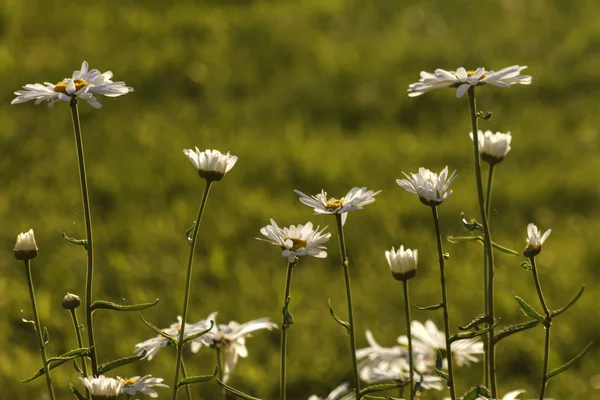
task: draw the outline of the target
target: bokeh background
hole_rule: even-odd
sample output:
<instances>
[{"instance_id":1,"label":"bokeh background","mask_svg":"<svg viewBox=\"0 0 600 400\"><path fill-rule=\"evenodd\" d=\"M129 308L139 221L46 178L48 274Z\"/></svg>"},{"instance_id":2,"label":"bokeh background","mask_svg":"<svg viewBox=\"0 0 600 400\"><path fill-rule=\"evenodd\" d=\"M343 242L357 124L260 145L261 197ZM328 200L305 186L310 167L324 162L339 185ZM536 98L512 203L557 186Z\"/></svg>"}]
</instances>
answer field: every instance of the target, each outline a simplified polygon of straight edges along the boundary
<instances>
[{"instance_id":1,"label":"bokeh background","mask_svg":"<svg viewBox=\"0 0 600 400\"><path fill-rule=\"evenodd\" d=\"M438 171L446 165L458 170L453 194L440 208L444 235L465 235L458 214L478 217L466 97L456 100L453 89L440 90L415 99L407 98L406 89L424 70L527 65L534 84L508 88L484 87L477 91L479 107L494 114L481 128L513 133L513 149L497 170L494 184L492 226L494 240L521 251L529 221L552 232L539 259L541 279L551 308L559 308L586 283L587 290L577 305L554 322L550 368L566 362L600 334L597 289L600 263L599 156L600 25L598 1L402 1L316 0L290 1L151 1L87 2L4 0L0 3L0 215L2 220L0 270L0 385L3 399L44 399L45 382L18 383L41 366L33 330L20 320L31 316L23 266L11 257L16 235L33 227L41 252L32 265L42 321L50 332L49 354L57 355L76 347L69 315L59 305L67 291L83 296L86 252L64 241L60 235L85 236L75 151L68 104L11 106L12 93L26 83L63 80L84 61L135 88L135 93L116 99L99 98L105 107L97 111L84 102L80 108L91 194L96 253L95 298L129 304L161 298L159 304L143 313L153 324L167 328L180 312L188 247L184 233L194 219L204 185L181 150L195 146L230 151L240 157L237 166L213 189L202 224L195 265L189 322L195 322L218 310L218 322L243 321L267 316L279 322L286 263L277 248L253 239L272 217L282 225L310 222L335 228L334 219L315 215L298 201L293 189L341 196L356 185L383 191L372 206L351 214L346 226L359 346L365 347L364 331L370 328L381 345L390 346L405 332L401 285L391 278L383 251L400 244L420 250L419 276L410 283L415 304L433 304L439 297L436 249L429 210L395 184L402 171L416 171L421 165ZM328 259L302 259L293 278L291 310L297 322L289 331L289 399L300 400L314 393L322 396L351 377L346 333L328 316L327 299L345 317L345 298L336 242L331 241ZM444 244L451 257L447 264L451 322L455 329L481 312L481 246ZM501 393L524 387L535 398L542 365L543 328L507 338L498 348L498 374ZM264 331L247 341L250 357L240 361L231 385L267 400L278 397L279 333ZM101 362L132 354L134 345L153 336L134 313L99 312L95 314L97 346ZM497 313L502 325L527 320L510 294L514 293L537 305L531 274L519 267L523 258L497 254ZM570 370L550 382L547 394L556 399L597 398L600 351L595 344L588 355ZM152 374L171 384L175 352L166 347L150 362L145 361L112 371L121 376ZM53 370L59 399L70 398L68 384L77 378L70 364ZM191 374L208 374L214 369L213 353L184 356ZM459 393L480 382L481 366L458 369ZM215 382L193 387L197 398L216 399L218 391ZM413 318L441 323L441 313L414 310ZM432 393L426 398L441 399L444 393Z\"/></svg>"}]
</instances>

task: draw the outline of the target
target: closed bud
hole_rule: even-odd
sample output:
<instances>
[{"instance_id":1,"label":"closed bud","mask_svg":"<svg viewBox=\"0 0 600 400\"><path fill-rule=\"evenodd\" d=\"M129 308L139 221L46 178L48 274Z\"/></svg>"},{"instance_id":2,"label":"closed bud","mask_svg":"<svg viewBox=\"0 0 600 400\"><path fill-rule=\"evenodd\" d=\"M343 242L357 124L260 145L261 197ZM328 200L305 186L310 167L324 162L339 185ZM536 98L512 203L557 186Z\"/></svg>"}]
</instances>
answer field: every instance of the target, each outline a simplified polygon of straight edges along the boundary
<instances>
[{"instance_id":1,"label":"closed bud","mask_svg":"<svg viewBox=\"0 0 600 400\"><path fill-rule=\"evenodd\" d=\"M67 293L63 299L62 302L62 307L65 309L69 310L73 310L79 307L81 303L79 296L75 295L76 294Z\"/></svg>"},{"instance_id":2,"label":"closed bud","mask_svg":"<svg viewBox=\"0 0 600 400\"><path fill-rule=\"evenodd\" d=\"M16 244L14 250L14 255L17 260L30 260L36 257L38 252L38 248L35 240L34 233L31 228L28 232L19 234L17 237Z\"/></svg>"},{"instance_id":3,"label":"closed bud","mask_svg":"<svg viewBox=\"0 0 600 400\"><path fill-rule=\"evenodd\" d=\"M385 252L386 258L387 259L393 276L396 280L405 281L412 278L416 275L418 255L417 250L405 249L402 245L396 252L394 248Z\"/></svg>"}]
</instances>

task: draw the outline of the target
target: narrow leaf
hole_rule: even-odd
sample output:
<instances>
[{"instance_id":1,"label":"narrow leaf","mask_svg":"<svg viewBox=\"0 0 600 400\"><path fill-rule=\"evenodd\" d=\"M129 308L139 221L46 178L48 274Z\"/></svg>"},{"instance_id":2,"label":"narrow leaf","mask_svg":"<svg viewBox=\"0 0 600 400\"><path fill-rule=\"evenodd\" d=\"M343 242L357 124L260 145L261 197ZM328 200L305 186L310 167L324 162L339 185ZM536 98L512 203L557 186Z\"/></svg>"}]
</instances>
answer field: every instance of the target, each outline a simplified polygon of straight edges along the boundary
<instances>
[{"instance_id":1,"label":"narrow leaf","mask_svg":"<svg viewBox=\"0 0 600 400\"><path fill-rule=\"evenodd\" d=\"M51 370L66 362L85 355L88 355L89 353L88 349L84 348L80 348L68 352L60 356L56 357L49 358L47 361L48 369ZM34 375L21 381L21 383L26 383L31 381L45 374L44 368L40 368Z\"/></svg>"},{"instance_id":2,"label":"narrow leaf","mask_svg":"<svg viewBox=\"0 0 600 400\"><path fill-rule=\"evenodd\" d=\"M459 326L459 330L465 331L469 330L472 328L477 329L475 330L479 329L479 325L484 324L484 323L489 325L489 324L493 322L493 320L488 316L481 314L480 314L464 327Z\"/></svg>"},{"instance_id":3,"label":"narrow leaf","mask_svg":"<svg viewBox=\"0 0 600 400\"><path fill-rule=\"evenodd\" d=\"M479 330L471 332L460 332L454 335L449 339L451 343L456 341L478 337L483 335L495 328L499 323L499 320L492 325L482 330Z\"/></svg>"},{"instance_id":4,"label":"narrow leaf","mask_svg":"<svg viewBox=\"0 0 600 400\"><path fill-rule=\"evenodd\" d=\"M145 324L159 335L167 339L172 344L176 347L178 346L178 340L174 337L166 333L157 327L150 323L145 320L139 311L138 314L144 323Z\"/></svg>"},{"instance_id":5,"label":"narrow leaf","mask_svg":"<svg viewBox=\"0 0 600 400\"><path fill-rule=\"evenodd\" d=\"M283 318L283 326L286 328L295 323L295 321L292 315L289 311L289 304L291 300L291 299L288 295L288 297L285 302L285 304L282 310Z\"/></svg>"},{"instance_id":6,"label":"narrow leaf","mask_svg":"<svg viewBox=\"0 0 600 400\"><path fill-rule=\"evenodd\" d=\"M119 305L115 303L104 301L96 301L91 305L90 310L94 311L98 309L105 309L117 311L137 311L149 308L156 305L159 301L158 297L154 302L150 303L145 303L130 305Z\"/></svg>"},{"instance_id":7,"label":"narrow leaf","mask_svg":"<svg viewBox=\"0 0 600 400\"><path fill-rule=\"evenodd\" d=\"M49 335L48 331L46 327L44 327L43 330L43 343L45 347L48 344L49 340Z\"/></svg>"},{"instance_id":8,"label":"narrow leaf","mask_svg":"<svg viewBox=\"0 0 600 400\"><path fill-rule=\"evenodd\" d=\"M524 300L518 296L517 296L513 294L514 298L516 299L520 306L522 310L526 315L531 317L537 320L538 322L543 323L545 319L545 317L540 314Z\"/></svg>"},{"instance_id":9,"label":"narrow leaf","mask_svg":"<svg viewBox=\"0 0 600 400\"><path fill-rule=\"evenodd\" d=\"M417 305L414 305L417 309L425 311L435 310L439 309L443 307L443 303L440 303L432 305L429 306L421 307Z\"/></svg>"},{"instance_id":10,"label":"narrow leaf","mask_svg":"<svg viewBox=\"0 0 600 400\"><path fill-rule=\"evenodd\" d=\"M177 383L177 389L178 389L183 386L198 383L204 383L209 381L213 379L218 373L218 366L216 366L214 371L212 375L205 375L188 377L181 380Z\"/></svg>"},{"instance_id":11,"label":"narrow leaf","mask_svg":"<svg viewBox=\"0 0 600 400\"><path fill-rule=\"evenodd\" d=\"M247 400L261 400L261 399L254 397L251 396L238 390L231 387L226 384L218 379L217 378L217 383L222 387L228 392L242 399Z\"/></svg>"},{"instance_id":12,"label":"narrow leaf","mask_svg":"<svg viewBox=\"0 0 600 400\"><path fill-rule=\"evenodd\" d=\"M479 385L481 386L474 387L469 390L462 398L464 400L473 400L480 399L482 395L488 397L492 396L488 389L483 386Z\"/></svg>"},{"instance_id":13,"label":"narrow leaf","mask_svg":"<svg viewBox=\"0 0 600 400\"><path fill-rule=\"evenodd\" d=\"M192 244L192 240L191 235L195 226L195 220L194 223L191 227L186 230L185 234L189 244L191 245Z\"/></svg>"},{"instance_id":14,"label":"narrow leaf","mask_svg":"<svg viewBox=\"0 0 600 400\"><path fill-rule=\"evenodd\" d=\"M84 396L77 390L73 384L70 384L70 388L76 399L81 400L86 400L85 396Z\"/></svg>"},{"instance_id":15,"label":"narrow leaf","mask_svg":"<svg viewBox=\"0 0 600 400\"><path fill-rule=\"evenodd\" d=\"M460 242L471 241L478 241L482 243L483 243L483 238L480 236L456 236L448 235L447 238L448 242L455 244Z\"/></svg>"},{"instance_id":16,"label":"narrow leaf","mask_svg":"<svg viewBox=\"0 0 600 400\"><path fill-rule=\"evenodd\" d=\"M441 370L436 368L436 374L441 378L447 383L449 379L449 377L447 373Z\"/></svg>"},{"instance_id":17,"label":"narrow leaf","mask_svg":"<svg viewBox=\"0 0 600 400\"><path fill-rule=\"evenodd\" d=\"M514 256L518 256L520 253L516 251L506 247L500 245L494 242L492 242L492 247L506 254L512 255Z\"/></svg>"},{"instance_id":18,"label":"narrow leaf","mask_svg":"<svg viewBox=\"0 0 600 400\"><path fill-rule=\"evenodd\" d=\"M333 310L331 306L331 299L329 299L328 302L329 310L331 315L338 324L345 328L348 334L350 335L350 324L347 322L341 319Z\"/></svg>"},{"instance_id":19,"label":"narrow leaf","mask_svg":"<svg viewBox=\"0 0 600 400\"><path fill-rule=\"evenodd\" d=\"M74 359L73 362L73 366L75 370L78 374L83 375L83 371L82 370L79 366L76 359Z\"/></svg>"},{"instance_id":20,"label":"narrow leaf","mask_svg":"<svg viewBox=\"0 0 600 400\"><path fill-rule=\"evenodd\" d=\"M555 316L559 315L564 312L572 306L580 298L583 293L585 289L585 285L583 285L579 292L570 300L568 304L561 308L556 310L553 310L550 312L551 316Z\"/></svg>"},{"instance_id":21,"label":"narrow leaf","mask_svg":"<svg viewBox=\"0 0 600 400\"><path fill-rule=\"evenodd\" d=\"M68 236L63 232L62 235L63 239L75 245L83 246L87 251L87 240L84 239L80 240L72 238Z\"/></svg>"},{"instance_id":22,"label":"narrow leaf","mask_svg":"<svg viewBox=\"0 0 600 400\"><path fill-rule=\"evenodd\" d=\"M134 356L126 357L108 362L101 365L98 369L98 374L101 375L115 368L129 364L142 359L146 356L147 350L144 348L140 354Z\"/></svg>"},{"instance_id":23,"label":"narrow leaf","mask_svg":"<svg viewBox=\"0 0 600 400\"><path fill-rule=\"evenodd\" d=\"M568 369L576 362L585 355L593 343L594 342L590 342L583 351L576 356L571 360L560 367L557 368L547 373L546 378L548 380L553 377L567 370Z\"/></svg>"},{"instance_id":24,"label":"narrow leaf","mask_svg":"<svg viewBox=\"0 0 600 400\"><path fill-rule=\"evenodd\" d=\"M184 338L182 343L186 343L204 335L210 331L214 326L214 321L212 320L210 321L211 325L209 328L205 330L186 337Z\"/></svg>"},{"instance_id":25,"label":"narrow leaf","mask_svg":"<svg viewBox=\"0 0 600 400\"><path fill-rule=\"evenodd\" d=\"M505 338L511 335L525 330L530 329L538 325L540 323L536 320L529 322L511 325L502 329L502 330L495 334L493 339L495 344L499 342L500 340Z\"/></svg>"},{"instance_id":26,"label":"narrow leaf","mask_svg":"<svg viewBox=\"0 0 600 400\"><path fill-rule=\"evenodd\" d=\"M396 383L378 384L369 386L364 388L360 390L360 397L364 396L368 394L383 391L399 388L405 386L409 383L407 382L394 382Z\"/></svg>"}]
</instances>

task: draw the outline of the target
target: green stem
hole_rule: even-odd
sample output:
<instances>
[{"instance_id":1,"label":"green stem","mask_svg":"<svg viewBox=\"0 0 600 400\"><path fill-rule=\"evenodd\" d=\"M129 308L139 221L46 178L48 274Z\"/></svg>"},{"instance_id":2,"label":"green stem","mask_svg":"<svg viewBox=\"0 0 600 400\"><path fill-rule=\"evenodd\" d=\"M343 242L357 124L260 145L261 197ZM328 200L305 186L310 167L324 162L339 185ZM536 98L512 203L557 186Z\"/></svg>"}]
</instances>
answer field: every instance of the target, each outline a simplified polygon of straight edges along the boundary
<instances>
[{"instance_id":1,"label":"green stem","mask_svg":"<svg viewBox=\"0 0 600 400\"><path fill-rule=\"evenodd\" d=\"M280 400L286 400L286 362L287 340L287 331L289 327L288 314L288 308L290 296L291 282L293 269L295 265L295 261L293 262L288 262L285 285L282 323L281 334L281 351L280 374Z\"/></svg>"},{"instance_id":2,"label":"green stem","mask_svg":"<svg viewBox=\"0 0 600 400\"><path fill-rule=\"evenodd\" d=\"M90 205L85 165L84 154L77 102L77 98L73 97L70 103L73 123L77 154L84 214L86 233L87 269L85 295L85 307L87 330L92 370L92 375L98 376L98 367L94 336L92 312L91 306L92 302L93 266L93 241Z\"/></svg>"},{"instance_id":3,"label":"green stem","mask_svg":"<svg viewBox=\"0 0 600 400\"><path fill-rule=\"evenodd\" d=\"M83 348L83 342L80 330L80 327L77 315L75 309L69 309L74 327L78 346L78 348ZM87 377L88 375L86 360L85 356L82 356L81 359L83 375ZM89 400L90 398L89 390L86 387L86 398Z\"/></svg>"},{"instance_id":4,"label":"green stem","mask_svg":"<svg viewBox=\"0 0 600 400\"><path fill-rule=\"evenodd\" d=\"M471 87L468 91L470 115L473 134L473 149L478 199L483 228L484 246L487 257L487 306L488 310L487 315L493 324L495 311L494 302L494 261L491 236L489 228L486 207L484 200L479 151L478 135L477 116L474 87ZM495 344L493 343L494 331L493 325L488 333L488 339L487 343L488 353L487 358L491 393L493 398L497 398L497 389L495 363Z\"/></svg>"},{"instance_id":5,"label":"green stem","mask_svg":"<svg viewBox=\"0 0 600 400\"><path fill-rule=\"evenodd\" d=\"M222 368L222 360L221 353L219 345L218 344L216 348L215 346L216 354L218 371L219 379L222 383L223 382L224 372ZM221 385L220 388L220 400L224 400L226 394L224 389Z\"/></svg>"},{"instance_id":6,"label":"green stem","mask_svg":"<svg viewBox=\"0 0 600 400\"><path fill-rule=\"evenodd\" d=\"M456 396L454 383L453 362L450 339L450 333L447 301L445 269L441 233L439 225L439 219L436 205L431 206L434 222L436 234L440 272L440 276L442 296L442 309L443 313L445 337L446 347L446 351L448 359L448 382L447 382L452 400L457 400Z\"/></svg>"},{"instance_id":7,"label":"green stem","mask_svg":"<svg viewBox=\"0 0 600 400\"><path fill-rule=\"evenodd\" d=\"M488 258L488 254L484 249L483 256L483 273L484 315L488 315L488 309L489 305L488 298L488 284L489 280L488 273L489 263ZM484 385L489 388L489 378L488 351L490 338L486 334L481 337L484 345L483 368ZM487 188L485 205L486 213L489 222L490 217L491 199L494 168L494 164L489 164Z\"/></svg>"},{"instance_id":8,"label":"green stem","mask_svg":"<svg viewBox=\"0 0 600 400\"><path fill-rule=\"evenodd\" d=\"M349 263L346 252L341 214L335 214L336 218L340 251L342 265L344 272L347 302L348 307L349 329L353 374L353 380L356 398L356 400L360 400L361 397L360 392L360 385L357 362L356 353L355 334L354 319L352 301L351 289L349 271Z\"/></svg>"},{"instance_id":9,"label":"green stem","mask_svg":"<svg viewBox=\"0 0 600 400\"><path fill-rule=\"evenodd\" d=\"M404 280L403 285L405 305L405 311L407 331L408 344L409 360L410 388L410 399L412 400L414 397L414 369L413 350L412 343L411 322L410 305L410 301L408 287L408 280Z\"/></svg>"},{"instance_id":10,"label":"green stem","mask_svg":"<svg viewBox=\"0 0 600 400\"><path fill-rule=\"evenodd\" d=\"M36 331L39 343L39 348L43 364L43 367L49 394L51 400L55 399L50 373L48 366L45 346L42 331L42 327L40 323L32 278L30 260L24 260L25 267L32 307Z\"/></svg>"},{"instance_id":11,"label":"green stem","mask_svg":"<svg viewBox=\"0 0 600 400\"><path fill-rule=\"evenodd\" d=\"M184 379L188 377L187 372L184 361L182 358L181 363L181 369L182 375ZM191 389L191 385L185 385L186 393L187 400L191 400L192 398Z\"/></svg>"},{"instance_id":12,"label":"green stem","mask_svg":"<svg viewBox=\"0 0 600 400\"><path fill-rule=\"evenodd\" d=\"M173 388L173 400L176 400L177 396L177 384L179 381L179 372L182 359L183 347L183 342L188 311L189 300L191 288L191 281L194 255L198 234L200 223L212 182L207 179L205 188L194 226L190 247L187 270L183 307L181 328L179 334L177 349L175 376Z\"/></svg>"},{"instance_id":13,"label":"green stem","mask_svg":"<svg viewBox=\"0 0 600 400\"><path fill-rule=\"evenodd\" d=\"M543 366L543 372L539 399L543 400L547 383L547 377L549 357L550 338L550 334L552 319L542 291L536 266L535 261L535 256L531 256L530 259L535 284L539 299L546 317L544 321L545 333L544 359Z\"/></svg>"}]
</instances>

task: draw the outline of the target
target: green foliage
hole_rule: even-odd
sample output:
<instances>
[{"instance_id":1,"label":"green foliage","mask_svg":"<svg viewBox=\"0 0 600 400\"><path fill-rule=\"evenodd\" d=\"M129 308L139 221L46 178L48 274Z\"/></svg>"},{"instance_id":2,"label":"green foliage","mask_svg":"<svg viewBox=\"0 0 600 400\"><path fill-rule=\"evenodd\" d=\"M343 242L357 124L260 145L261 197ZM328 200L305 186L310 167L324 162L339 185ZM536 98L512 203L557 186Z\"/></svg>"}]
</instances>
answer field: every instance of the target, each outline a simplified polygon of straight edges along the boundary
<instances>
[{"instance_id":1,"label":"green foliage","mask_svg":"<svg viewBox=\"0 0 600 400\"><path fill-rule=\"evenodd\" d=\"M218 310L218 323L266 317L280 321L285 274L284 261L277 248L253 240L272 217L281 225L310 222L331 228L328 259L301 258L291 287L296 322L289 335L288 399L304 399L313 393L324 395L351 376L347 334L329 317L327 299L337 311L345 308L344 281L336 243L334 218L316 216L296 199L294 188L313 194L323 189L338 197L356 185L383 190L375 203L350 214L344 231L350 264L358 347L367 346L363 333L368 328L382 345L392 346L405 331L401 288L391 276L383 252L399 244L419 249L419 272L410 283L413 303L432 304L440 301L434 233L430 213L419 201L398 187L394 180L421 167L458 169L452 196L439 207L443 237L465 235L459 213L478 218L467 102L448 88L409 100L405 91L422 70L528 65L534 81L530 87L477 88L478 108L494 113L489 121L480 120L480 128L513 133L512 151L495 169L491 214L492 239L512 249L524 248L527 222L553 231L536 260L549 307L567 304L582 282L595 294L600 276L600 247L593 242L600 235L599 136L598 87L600 67L598 1L446 1L349 0L253 1L137 1L68 3L37 0L3 0L0 8L1 148L0 171L3 256L1 262L0 385L4 398L39 398L46 389L42 378L23 385L19 380L41 367L34 334L21 318L31 319L23 269L10 255L17 234L33 227L40 251L32 266L41 322L50 331L49 357L76 347L69 313L59 306L64 293L84 294L86 253L62 239L62 232L79 239L85 236L71 121L67 102L51 108L31 103L11 106L12 92L27 83L61 80L87 60L92 68L112 71L136 91L119 99L99 98L104 107L96 111L83 102L80 111L90 189L96 265L93 298L129 305L160 297L161 302L144 313L160 328L168 327L181 311L189 243L183 235L195 218L204 184L182 152L185 147L216 148L240 156L237 166L220 182L214 184L200 228L188 322L195 322ZM450 321L452 328L482 312L482 249L472 243L446 245ZM537 396L543 353L543 329L539 326L503 339L497 348L500 394L523 387L529 399ZM250 357L240 360L229 385L253 396L270 399L278 394L279 332L261 332L246 341ZM600 334L596 296L586 294L553 324L550 366L560 365ZM99 363L133 355L134 344L155 336L133 313L94 313ZM510 293L535 296L529 273L519 267L521 259L496 252L496 313L503 326L527 322ZM589 379L600 370L599 346L590 347L589 354L550 382L547 396L559 399L595 397ZM167 346L150 362L144 360L119 368L120 376L153 374L172 384L175 348ZM214 354L203 349L197 354L183 353L190 376L200 374L214 365ZM82 390L71 367L52 370L58 398L70 397L69 381ZM481 364L458 368L457 392L463 393L480 382ZM197 398L216 398L220 387L213 382L191 387ZM413 311L413 319L441 322L440 312ZM436 392L427 398L442 399L445 394Z\"/></svg>"}]
</instances>

